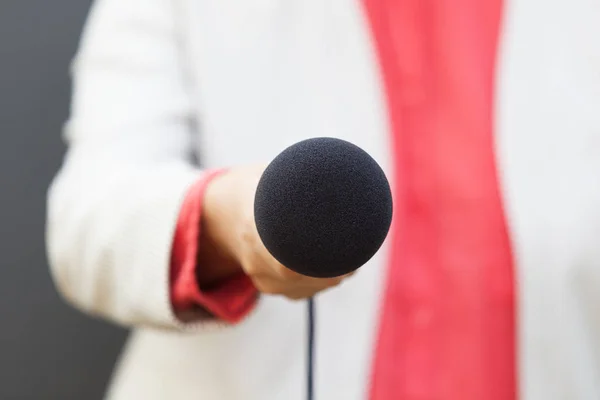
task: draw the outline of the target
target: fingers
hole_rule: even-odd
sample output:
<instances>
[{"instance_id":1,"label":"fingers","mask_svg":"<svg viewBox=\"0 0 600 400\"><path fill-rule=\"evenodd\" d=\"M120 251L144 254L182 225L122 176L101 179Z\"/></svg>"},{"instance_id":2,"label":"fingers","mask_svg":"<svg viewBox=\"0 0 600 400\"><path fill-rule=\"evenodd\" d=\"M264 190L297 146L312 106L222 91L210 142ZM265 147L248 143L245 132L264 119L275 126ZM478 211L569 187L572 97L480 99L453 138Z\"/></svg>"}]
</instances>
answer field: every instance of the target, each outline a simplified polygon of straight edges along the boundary
<instances>
[{"instance_id":1,"label":"fingers","mask_svg":"<svg viewBox=\"0 0 600 400\"><path fill-rule=\"evenodd\" d=\"M336 286L341 282L341 279L327 279L325 280L313 278L308 278L311 280L300 285L298 282L292 283L281 280L268 277L251 277L257 289L264 294L275 295L280 295L293 300L298 300L308 298L313 296L320 292ZM317 280L327 282L313 282Z\"/></svg>"},{"instance_id":2,"label":"fingers","mask_svg":"<svg viewBox=\"0 0 600 400\"><path fill-rule=\"evenodd\" d=\"M263 293L273 295L280 295L290 299L297 300L311 297L320 292L337 286L353 273L347 274L343 276L331 278L315 278L302 275L285 267L270 255L266 249L257 247L249 256L244 264L243 268L252 280L257 289Z\"/></svg>"}]
</instances>

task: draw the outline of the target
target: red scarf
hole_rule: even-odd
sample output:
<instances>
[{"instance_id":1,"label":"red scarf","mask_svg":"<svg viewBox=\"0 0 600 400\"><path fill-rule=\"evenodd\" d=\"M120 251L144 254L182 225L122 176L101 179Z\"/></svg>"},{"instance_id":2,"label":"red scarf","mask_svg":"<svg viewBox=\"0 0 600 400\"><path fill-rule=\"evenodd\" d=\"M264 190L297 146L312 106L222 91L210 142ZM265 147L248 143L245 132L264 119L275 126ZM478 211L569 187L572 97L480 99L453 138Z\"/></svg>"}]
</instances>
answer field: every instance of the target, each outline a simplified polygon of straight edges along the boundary
<instances>
[{"instance_id":1,"label":"red scarf","mask_svg":"<svg viewBox=\"0 0 600 400\"><path fill-rule=\"evenodd\" d=\"M512 256L503 210L494 154L493 108L495 72L502 5L500 0L439 0L365 0L386 90L395 157L394 168L395 220L393 224L391 260L372 380L371 400L513 400L517 398L515 363L515 321Z\"/></svg>"}]
</instances>

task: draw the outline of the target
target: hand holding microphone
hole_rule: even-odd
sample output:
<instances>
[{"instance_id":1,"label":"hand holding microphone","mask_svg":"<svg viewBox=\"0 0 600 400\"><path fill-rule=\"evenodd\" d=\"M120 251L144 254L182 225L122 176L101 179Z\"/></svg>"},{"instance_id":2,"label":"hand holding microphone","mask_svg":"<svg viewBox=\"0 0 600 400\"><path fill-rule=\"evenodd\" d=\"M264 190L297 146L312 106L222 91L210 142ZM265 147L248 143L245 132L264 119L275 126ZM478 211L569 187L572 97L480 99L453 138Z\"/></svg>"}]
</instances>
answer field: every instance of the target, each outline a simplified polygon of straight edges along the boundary
<instances>
[{"instance_id":1,"label":"hand holding microphone","mask_svg":"<svg viewBox=\"0 0 600 400\"><path fill-rule=\"evenodd\" d=\"M207 189L204 202L202 235L209 245L201 245L201 256L200 281L215 281L243 270L253 281L258 290L264 293L283 295L292 299L306 298L338 284L372 257L383 243L391 223L392 201L389 185L381 168L366 152L351 143L331 138L317 138L303 141L287 148L265 168L261 166L233 169L214 180Z\"/></svg>"}]
</instances>

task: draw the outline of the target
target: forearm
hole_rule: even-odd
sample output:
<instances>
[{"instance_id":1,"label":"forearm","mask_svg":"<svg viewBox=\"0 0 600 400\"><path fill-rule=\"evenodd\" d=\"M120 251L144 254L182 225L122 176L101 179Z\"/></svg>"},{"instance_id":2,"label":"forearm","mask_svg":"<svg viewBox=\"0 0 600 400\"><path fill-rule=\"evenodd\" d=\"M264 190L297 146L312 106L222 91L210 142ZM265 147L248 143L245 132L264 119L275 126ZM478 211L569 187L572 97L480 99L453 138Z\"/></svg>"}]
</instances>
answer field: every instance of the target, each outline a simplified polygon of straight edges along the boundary
<instances>
[{"instance_id":1,"label":"forearm","mask_svg":"<svg viewBox=\"0 0 600 400\"><path fill-rule=\"evenodd\" d=\"M76 154L63 168L51 187L48 202L47 245L52 275L58 289L68 301L81 309L123 325L144 325L160 327L177 326L170 305L167 287L169 268L169 256L174 228L180 206L190 185L200 177L200 172L177 162L172 165L148 164L136 166L116 160L104 162L90 154L80 159Z\"/></svg>"}]
</instances>

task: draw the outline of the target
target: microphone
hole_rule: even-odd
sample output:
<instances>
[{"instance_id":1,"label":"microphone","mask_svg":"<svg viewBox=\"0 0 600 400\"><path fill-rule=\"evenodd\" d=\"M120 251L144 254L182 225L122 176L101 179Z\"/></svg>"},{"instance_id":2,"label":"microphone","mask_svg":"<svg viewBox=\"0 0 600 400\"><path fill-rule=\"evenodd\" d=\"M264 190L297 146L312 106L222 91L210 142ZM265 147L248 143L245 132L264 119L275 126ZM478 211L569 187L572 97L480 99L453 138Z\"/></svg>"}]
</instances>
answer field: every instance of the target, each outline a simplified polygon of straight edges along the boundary
<instances>
[{"instance_id":1,"label":"microphone","mask_svg":"<svg viewBox=\"0 0 600 400\"><path fill-rule=\"evenodd\" d=\"M285 149L268 165L258 183L254 205L254 214L258 233L267 250L284 266L303 275L318 278L330 278L350 273L365 264L379 249L385 240L391 224L393 203L390 187L383 170L371 156L359 147L341 139L322 137L301 141Z\"/></svg>"}]
</instances>

